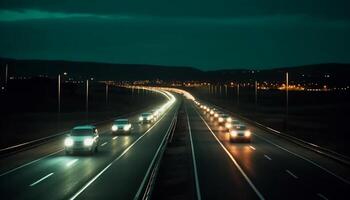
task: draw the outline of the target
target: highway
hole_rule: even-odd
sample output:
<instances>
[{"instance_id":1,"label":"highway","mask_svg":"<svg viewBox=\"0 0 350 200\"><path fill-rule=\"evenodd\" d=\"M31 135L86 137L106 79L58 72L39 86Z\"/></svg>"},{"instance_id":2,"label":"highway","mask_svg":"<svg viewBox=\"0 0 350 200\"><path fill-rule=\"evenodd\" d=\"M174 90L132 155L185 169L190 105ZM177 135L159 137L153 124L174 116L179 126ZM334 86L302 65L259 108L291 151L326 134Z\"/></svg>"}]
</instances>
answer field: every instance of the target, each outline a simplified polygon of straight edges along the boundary
<instances>
[{"instance_id":1,"label":"highway","mask_svg":"<svg viewBox=\"0 0 350 200\"><path fill-rule=\"evenodd\" d=\"M134 127L130 135L110 135L112 122L99 127L101 140L99 150L95 155L66 155L63 149L64 137L20 153L1 159L0 176L0 191L3 199L112 199L133 199L139 190L142 184L148 168L154 156L157 149L165 135L172 121L180 103L181 99L173 104L157 121L150 124L139 124L138 119L139 115L134 115L129 118Z\"/></svg>"},{"instance_id":2,"label":"highway","mask_svg":"<svg viewBox=\"0 0 350 200\"><path fill-rule=\"evenodd\" d=\"M347 193L350 188L349 182L350 172L349 167L338 163L328 158L298 146L279 137L258 128L250 124L245 123L253 133L252 139L252 143L234 143L230 142L226 131L223 131L223 127L218 125L217 121L212 117L196 106L191 101L187 101L186 104L188 117L189 131L192 136L193 146L195 157L198 185L197 190L201 199L346 199Z\"/></svg>"},{"instance_id":3,"label":"highway","mask_svg":"<svg viewBox=\"0 0 350 200\"><path fill-rule=\"evenodd\" d=\"M189 100L179 95L175 95L177 99L156 122L148 125L138 123L139 113L129 117L134 127L130 135L121 135L115 136L110 134L111 122L97 127L100 131L101 140L99 152L94 155L66 155L63 149L63 138L57 139L34 148L0 159L0 191L3 199L134 199L141 199L143 189L146 185L152 162L155 158L162 142L169 131L177 112L181 105L185 107L188 134L190 139L189 148L192 160L193 178L193 183L197 199L301 199L347 199L347 193L350 188L350 172L349 167L317 153L299 146L249 123L244 122L253 133L251 143L235 143L229 142L227 134L215 119L198 107L193 100Z\"/></svg>"}]
</instances>

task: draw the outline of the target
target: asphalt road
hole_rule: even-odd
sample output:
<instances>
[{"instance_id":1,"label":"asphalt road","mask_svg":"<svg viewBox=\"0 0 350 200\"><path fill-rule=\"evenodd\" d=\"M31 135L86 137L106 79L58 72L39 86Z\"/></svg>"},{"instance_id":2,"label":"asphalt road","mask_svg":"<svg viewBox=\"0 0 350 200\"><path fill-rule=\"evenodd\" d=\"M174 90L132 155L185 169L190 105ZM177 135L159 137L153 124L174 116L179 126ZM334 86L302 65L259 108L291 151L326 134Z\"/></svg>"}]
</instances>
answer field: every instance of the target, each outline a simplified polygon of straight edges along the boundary
<instances>
[{"instance_id":1,"label":"asphalt road","mask_svg":"<svg viewBox=\"0 0 350 200\"><path fill-rule=\"evenodd\" d=\"M192 138L195 167L197 172L197 197L199 196L203 199L348 199L350 172L349 168L318 154L295 145L285 140L251 125L246 124L253 132L252 143L231 143L226 132L209 116L191 102L187 100L186 104L188 116L189 132Z\"/></svg>"},{"instance_id":2,"label":"asphalt road","mask_svg":"<svg viewBox=\"0 0 350 200\"><path fill-rule=\"evenodd\" d=\"M246 124L253 134L251 143L230 143L227 135L217 123L190 101L185 100L185 107L187 119L187 128L190 139L194 186L197 199L348 199L347 193L350 188L350 168L309 150L303 148L249 124ZM181 99L178 95L178 101L156 122L150 125L138 125L138 115L129 117L134 127L131 134L114 136L110 134L111 123L99 127L101 138L99 152L93 156L87 155L66 156L63 150L63 138L58 139L29 150L4 158L0 159L0 185L1 199L128 199L135 199L145 184L145 178L151 163L180 105Z\"/></svg>"},{"instance_id":3,"label":"asphalt road","mask_svg":"<svg viewBox=\"0 0 350 200\"><path fill-rule=\"evenodd\" d=\"M107 124L99 127L101 140L99 150L95 155L81 155L67 156L63 150L63 138L47 143L37 147L0 160L0 187L1 199L75 199L133 199L140 187L147 170L154 156L157 149L170 125L175 113L179 106L180 102L176 101L167 112L160 117L158 121L148 125L138 123L139 114L129 118L134 126L131 135L121 135L115 136L111 134L110 130L111 124Z\"/></svg>"}]
</instances>

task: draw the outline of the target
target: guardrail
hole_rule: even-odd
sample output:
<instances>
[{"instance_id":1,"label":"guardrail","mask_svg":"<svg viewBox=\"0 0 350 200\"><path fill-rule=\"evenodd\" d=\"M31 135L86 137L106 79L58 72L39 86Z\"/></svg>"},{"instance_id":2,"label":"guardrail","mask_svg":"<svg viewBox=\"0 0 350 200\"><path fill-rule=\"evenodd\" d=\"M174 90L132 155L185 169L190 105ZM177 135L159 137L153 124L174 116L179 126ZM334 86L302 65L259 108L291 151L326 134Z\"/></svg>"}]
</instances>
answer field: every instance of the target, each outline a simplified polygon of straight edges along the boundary
<instances>
[{"instance_id":1,"label":"guardrail","mask_svg":"<svg viewBox=\"0 0 350 200\"><path fill-rule=\"evenodd\" d=\"M176 128L177 120L178 116L178 112L176 112L173 119L172 120L170 127L167 132L159 148L157 149L161 148L159 152L158 150L155 156L156 159L152 160L151 167L151 173L146 177L148 181L144 188L142 188L142 190L141 194L143 194L141 198L138 199L147 200L151 199L152 194L159 169L161 161L167 145L170 141L171 137L171 135L173 135Z\"/></svg>"},{"instance_id":2,"label":"guardrail","mask_svg":"<svg viewBox=\"0 0 350 200\"><path fill-rule=\"evenodd\" d=\"M255 121L242 116L236 113L231 112L226 109L219 106L213 105L205 102L205 104L207 104L222 110L224 110L231 114L231 115L236 117L243 121L253 124L263 129L268 132L283 138L289 141L302 147L332 159L340 163L350 166L350 158L346 156L336 152L320 146L300 139L295 137L279 131Z\"/></svg>"}]
</instances>

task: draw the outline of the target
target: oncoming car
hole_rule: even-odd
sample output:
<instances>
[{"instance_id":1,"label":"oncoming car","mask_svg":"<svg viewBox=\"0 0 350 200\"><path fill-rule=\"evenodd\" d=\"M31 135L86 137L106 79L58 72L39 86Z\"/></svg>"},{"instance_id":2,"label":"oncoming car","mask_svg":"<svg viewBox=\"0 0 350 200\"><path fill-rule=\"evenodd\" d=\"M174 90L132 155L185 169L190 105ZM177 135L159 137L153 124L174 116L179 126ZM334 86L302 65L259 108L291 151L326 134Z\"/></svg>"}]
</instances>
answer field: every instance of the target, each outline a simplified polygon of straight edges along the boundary
<instances>
[{"instance_id":1,"label":"oncoming car","mask_svg":"<svg viewBox=\"0 0 350 200\"><path fill-rule=\"evenodd\" d=\"M72 129L70 134L66 137L64 142L65 150L66 154L72 154L76 152L90 152L91 154L98 151L99 139L98 131L96 127L91 125L88 125L84 126L79 126L75 127Z\"/></svg>"},{"instance_id":2,"label":"oncoming car","mask_svg":"<svg viewBox=\"0 0 350 200\"><path fill-rule=\"evenodd\" d=\"M219 114L218 119L219 124L223 124L232 122L232 117L231 119L230 115L226 114Z\"/></svg>"},{"instance_id":3,"label":"oncoming car","mask_svg":"<svg viewBox=\"0 0 350 200\"><path fill-rule=\"evenodd\" d=\"M128 119L118 119L114 121L112 126L111 129L113 134L118 133L131 133L132 125L129 121Z\"/></svg>"},{"instance_id":4,"label":"oncoming car","mask_svg":"<svg viewBox=\"0 0 350 200\"><path fill-rule=\"evenodd\" d=\"M251 142L251 131L244 125L240 125L233 127L231 131L230 129L229 136L231 142L238 141L242 141Z\"/></svg>"},{"instance_id":5,"label":"oncoming car","mask_svg":"<svg viewBox=\"0 0 350 200\"><path fill-rule=\"evenodd\" d=\"M153 122L154 118L155 117L151 114L153 113L146 112L148 113L142 113L140 117L139 118L140 123L149 123Z\"/></svg>"}]
</instances>

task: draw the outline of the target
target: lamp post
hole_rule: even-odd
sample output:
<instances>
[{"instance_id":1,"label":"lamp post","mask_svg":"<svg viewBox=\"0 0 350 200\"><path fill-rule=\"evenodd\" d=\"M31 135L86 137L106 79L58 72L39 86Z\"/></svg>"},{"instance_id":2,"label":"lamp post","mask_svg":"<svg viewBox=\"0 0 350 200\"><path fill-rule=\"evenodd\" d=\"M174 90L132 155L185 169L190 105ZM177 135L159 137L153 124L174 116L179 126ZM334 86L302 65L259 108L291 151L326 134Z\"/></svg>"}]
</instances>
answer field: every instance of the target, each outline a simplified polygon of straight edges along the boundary
<instances>
[{"instance_id":1,"label":"lamp post","mask_svg":"<svg viewBox=\"0 0 350 200\"><path fill-rule=\"evenodd\" d=\"M237 103L239 106L239 101L240 89L240 85L241 84L237 83Z\"/></svg>"},{"instance_id":2,"label":"lamp post","mask_svg":"<svg viewBox=\"0 0 350 200\"><path fill-rule=\"evenodd\" d=\"M258 85L257 81L255 81L255 108L257 111L257 91L258 87L257 89Z\"/></svg>"},{"instance_id":3,"label":"lamp post","mask_svg":"<svg viewBox=\"0 0 350 200\"><path fill-rule=\"evenodd\" d=\"M109 87L106 81L105 87L106 99L106 104L108 104L108 97ZM133 89L132 87L132 91L133 93Z\"/></svg>"},{"instance_id":4,"label":"lamp post","mask_svg":"<svg viewBox=\"0 0 350 200\"><path fill-rule=\"evenodd\" d=\"M288 127L288 123L289 107L289 76L287 71L286 74L286 130Z\"/></svg>"},{"instance_id":5,"label":"lamp post","mask_svg":"<svg viewBox=\"0 0 350 200\"><path fill-rule=\"evenodd\" d=\"M62 112L61 111L61 76L59 73L58 78L58 113Z\"/></svg>"},{"instance_id":6,"label":"lamp post","mask_svg":"<svg viewBox=\"0 0 350 200\"><path fill-rule=\"evenodd\" d=\"M89 108L89 80L86 80L86 114L88 114Z\"/></svg>"}]
</instances>

